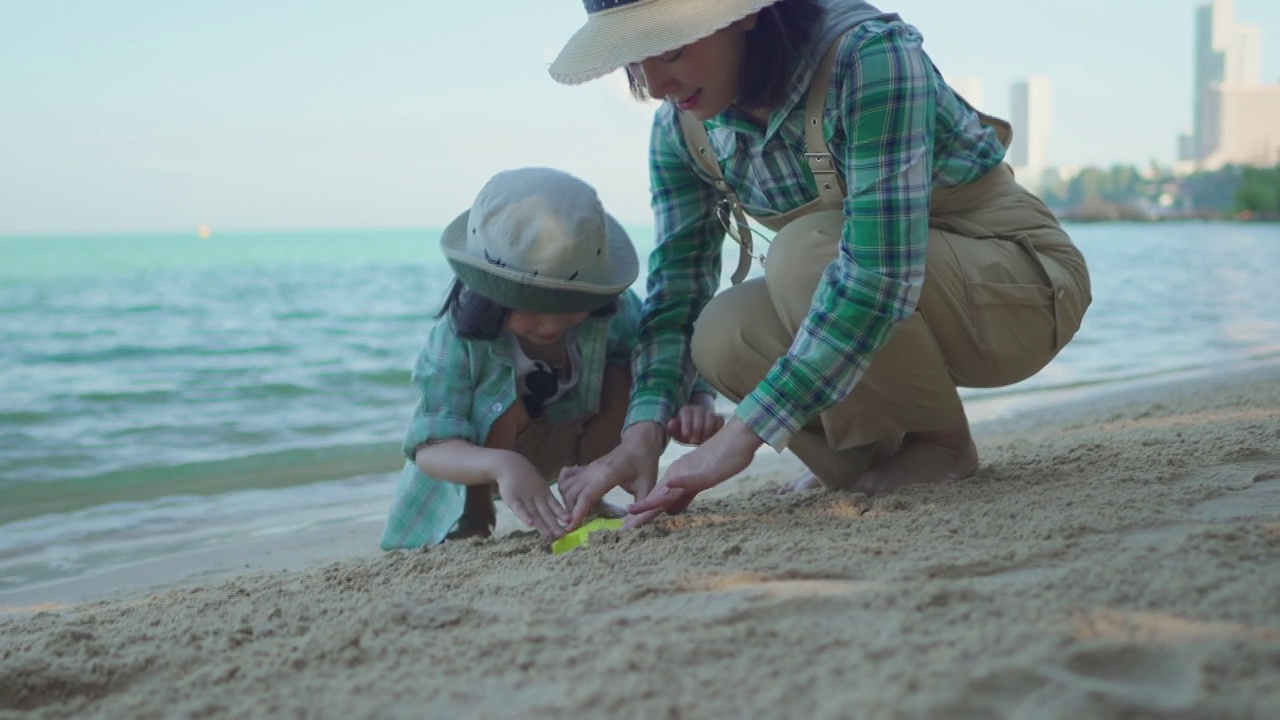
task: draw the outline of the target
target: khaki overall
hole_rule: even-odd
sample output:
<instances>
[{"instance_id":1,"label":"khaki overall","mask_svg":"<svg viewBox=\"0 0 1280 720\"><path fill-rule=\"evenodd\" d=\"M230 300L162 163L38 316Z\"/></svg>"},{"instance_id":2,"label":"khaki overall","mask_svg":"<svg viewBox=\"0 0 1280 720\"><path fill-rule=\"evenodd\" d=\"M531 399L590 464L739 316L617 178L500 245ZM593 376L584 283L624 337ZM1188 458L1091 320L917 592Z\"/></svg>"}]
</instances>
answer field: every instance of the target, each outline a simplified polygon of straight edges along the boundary
<instances>
[{"instance_id":1,"label":"khaki overall","mask_svg":"<svg viewBox=\"0 0 1280 720\"><path fill-rule=\"evenodd\" d=\"M1011 168L1001 164L972 184L932 191L925 283L916 311L895 329L849 397L812 419L787 445L829 487L843 487L857 478L871 462L875 443L911 432L960 428L967 422L956 387L996 387L1022 381L1042 369L1074 335L1092 298L1086 263L1047 206L1015 182ZM764 261L764 277L741 283L751 264L750 236L740 202L724 180L702 123L680 112L685 139L695 159L729 201L742 247L733 287L713 297L696 321L692 342L693 360L700 374L735 403L755 389L778 359L786 354L808 312L824 270L836 258L844 224L844 186L824 137L821 119L837 41L814 73L806 105L806 157L820 193L816 201L787 213L754 219L776 232ZM1009 123L979 113L982 123L993 128L1006 148L1012 138Z\"/></svg>"}]
</instances>

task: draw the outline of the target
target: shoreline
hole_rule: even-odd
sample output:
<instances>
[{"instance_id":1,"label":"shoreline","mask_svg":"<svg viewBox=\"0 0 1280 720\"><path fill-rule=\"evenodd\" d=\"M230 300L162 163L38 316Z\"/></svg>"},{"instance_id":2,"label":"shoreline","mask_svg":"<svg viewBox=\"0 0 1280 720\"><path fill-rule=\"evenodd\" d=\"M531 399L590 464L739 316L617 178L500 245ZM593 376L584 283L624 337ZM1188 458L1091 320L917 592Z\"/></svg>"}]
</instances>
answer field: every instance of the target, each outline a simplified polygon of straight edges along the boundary
<instances>
[{"instance_id":1,"label":"shoreline","mask_svg":"<svg viewBox=\"0 0 1280 720\"><path fill-rule=\"evenodd\" d=\"M1264 367L1050 407L975 427L984 464L977 476L949 486L917 486L879 497L817 492L779 497L774 490L798 466L787 454L762 457L734 481L703 495L689 512L635 532L602 534L589 548L554 556L532 532L517 532L410 552L368 552L349 546L380 521L275 542L271 553L247 543L217 568L184 558L185 580L75 605L27 609L0 620L0 713L31 711L45 719L174 716L443 717L656 717L763 716L898 718L1012 717L1272 717L1280 704L1280 437L1280 363Z\"/></svg>"},{"instance_id":2,"label":"shoreline","mask_svg":"<svg viewBox=\"0 0 1280 720\"><path fill-rule=\"evenodd\" d=\"M79 603L122 598L172 586L205 585L248 574L303 571L328 562L376 559L386 554L377 547L384 520L380 518L336 520L298 533L271 533L233 543L176 552L122 564L80 576L51 580L0 592L0 617L71 607ZM1067 425L1139 405L1159 403L1166 398L1213 391L1273 377L1280 384L1280 360L1245 363L1226 371L1216 368L1183 371L1157 376L1113 392L1106 386L1046 390L1043 396L1018 396L1012 412L974 412L973 432L981 454L983 445L1013 433L1033 431L1051 425ZM765 446L744 475L788 478L804 470L797 459L788 453L777 454ZM524 529L499 502L499 521L494 538L501 538ZM741 476L703 495L718 498L736 490ZM631 497L619 489L608 494L608 500L625 505ZM664 467L688 449L666 452L661 460ZM977 398L976 403L1000 404L998 398Z\"/></svg>"}]
</instances>

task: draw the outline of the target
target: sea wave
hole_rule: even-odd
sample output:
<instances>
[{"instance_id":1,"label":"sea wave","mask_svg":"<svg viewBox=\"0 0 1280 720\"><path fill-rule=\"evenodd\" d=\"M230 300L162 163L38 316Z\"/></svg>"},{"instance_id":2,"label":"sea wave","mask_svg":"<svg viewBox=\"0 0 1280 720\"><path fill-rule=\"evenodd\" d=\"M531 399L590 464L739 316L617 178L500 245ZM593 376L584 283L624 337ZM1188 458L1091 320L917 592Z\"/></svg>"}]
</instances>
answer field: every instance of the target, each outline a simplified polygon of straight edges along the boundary
<instances>
[{"instance_id":1,"label":"sea wave","mask_svg":"<svg viewBox=\"0 0 1280 720\"><path fill-rule=\"evenodd\" d=\"M253 489L268 490L395 471L404 463L399 445L392 442L354 445L292 449L218 460L165 466L132 468L94 475L36 482L26 482L3 487L5 502L0 507L0 526L47 514L65 513L104 504L147 501L166 496L205 496Z\"/></svg>"},{"instance_id":2,"label":"sea wave","mask_svg":"<svg viewBox=\"0 0 1280 720\"><path fill-rule=\"evenodd\" d=\"M233 347L217 347L194 345L170 346L118 345L98 350L74 351L31 356L20 358L22 362L39 363L70 364L158 358L171 359L182 356L214 357L259 354L287 354L295 350L293 346L285 344L266 344L262 345Z\"/></svg>"}]
</instances>

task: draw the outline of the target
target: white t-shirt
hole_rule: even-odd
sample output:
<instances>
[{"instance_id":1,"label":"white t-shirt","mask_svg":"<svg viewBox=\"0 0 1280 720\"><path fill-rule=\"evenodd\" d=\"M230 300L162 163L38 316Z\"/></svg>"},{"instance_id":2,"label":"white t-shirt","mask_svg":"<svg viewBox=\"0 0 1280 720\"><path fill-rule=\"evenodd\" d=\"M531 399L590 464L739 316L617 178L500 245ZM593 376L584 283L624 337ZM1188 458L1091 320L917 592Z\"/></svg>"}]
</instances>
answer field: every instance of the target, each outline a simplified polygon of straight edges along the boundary
<instances>
[{"instance_id":1,"label":"white t-shirt","mask_svg":"<svg viewBox=\"0 0 1280 720\"><path fill-rule=\"evenodd\" d=\"M580 374L579 369L582 363L581 349L575 328L568 331L565 338L567 367L562 368L561 375L558 379L558 388L554 395L544 400L542 404L545 407L560 398L577 384ZM517 389L520 396L531 395L526 382L529 373L539 369L555 374L554 370L546 363L540 360L532 360L523 351L516 336L508 331L507 336L512 348L517 380Z\"/></svg>"}]
</instances>

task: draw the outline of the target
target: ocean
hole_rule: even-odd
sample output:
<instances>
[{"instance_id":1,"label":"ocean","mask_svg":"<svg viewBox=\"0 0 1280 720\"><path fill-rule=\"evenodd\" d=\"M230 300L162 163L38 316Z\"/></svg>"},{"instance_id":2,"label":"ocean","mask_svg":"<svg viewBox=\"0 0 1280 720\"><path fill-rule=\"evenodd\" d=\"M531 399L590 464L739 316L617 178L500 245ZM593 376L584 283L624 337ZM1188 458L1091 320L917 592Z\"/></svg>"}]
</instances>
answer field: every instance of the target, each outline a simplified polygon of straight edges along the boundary
<instances>
[{"instance_id":1,"label":"ocean","mask_svg":"<svg viewBox=\"0 0 1280 720\"><path fill-rule=\"evenodd\" d=\"M437 231L395 231L185 234L0 238L0 592L82 575L167 554L384 515L402 462L399 441L414 403L408 372L452 276L437 247ZM1069 228L1091 264L1095 299L1079 335L1046 370L1015 387L962 393L975 422L1077 397L1121 391L1158 380L1234 371L1249 364L1280 362L1280 225L1211 223L1075 225ZM647 252L651 230L631 228L638 247Z\"/></svg>"}]
</instances>

